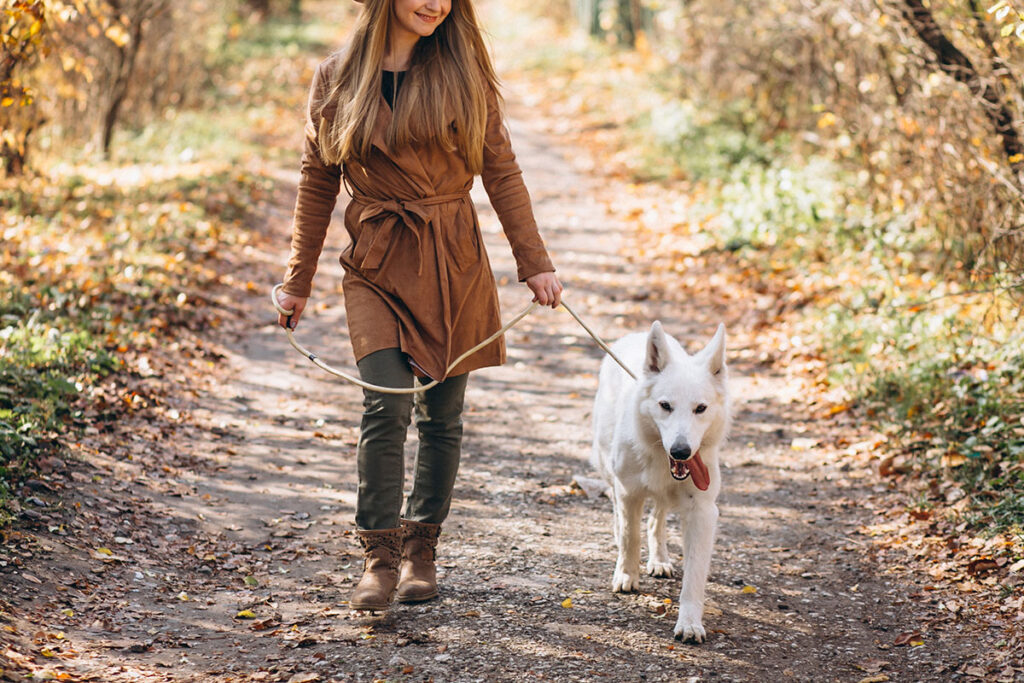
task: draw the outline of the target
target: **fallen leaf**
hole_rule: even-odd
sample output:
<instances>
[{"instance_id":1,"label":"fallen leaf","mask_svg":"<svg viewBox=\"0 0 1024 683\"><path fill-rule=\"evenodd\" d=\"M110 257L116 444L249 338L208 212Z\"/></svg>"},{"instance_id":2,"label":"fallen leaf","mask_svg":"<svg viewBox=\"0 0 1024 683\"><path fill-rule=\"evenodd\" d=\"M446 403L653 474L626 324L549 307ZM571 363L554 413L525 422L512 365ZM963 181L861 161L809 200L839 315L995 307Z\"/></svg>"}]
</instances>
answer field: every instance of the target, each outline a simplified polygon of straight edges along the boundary
<instances>
[{"instance_id":1,"label":"fallen leaf","mask_svg":"<svg viewBox=\"0 0 1024 683\"><path fill-rule=\"evenodd\" d=\"M921 633L917 631L905 632L898 635L894 641L894 645L900 646L905 645L911 642L911 640L919 639L921 637Z\"/></svg>"},{"instance_id":2,"label":"fallen leaf","mask_svg":"<svg viewBox=\"0 0 1024 683\"><path fill-rule=\"evenodd\" d=\"M239 611L235 616L236 619L255 619L257 615L249 609L244 609L246 610Z\"/></svg>"},{"instance_id":3,"label":"fallen leaf","mask_svg":"<svg viewBox=\"0 0 1024 683\"><path fill-rule=\"evenodd\" d=\"M874 674L880 672L888 663L883 660L873 659L854 665L858 668L870 674Z\"/></svg>"},{"instance_id":4,"label":"fallen leaf","mask_svg":"<svg viewBox=\"0 0 1024 683\"><path fill-rule=\"evenodd\" d=\"M870 676L862 679L857 683L883 683L890 680L888 676L884 674L878 674L880 675Z\"/></svg>"},{"instance_id":5,"label":"fallen leaf","mask_svg":"<svg viewBox=\"0 0 1024 683\"><path fill-rule=\"evenodd\" d=\"M828 415L833 416L846 411L851 408L851 404L847 403L838 404L831 406L828 410Z\"/></svg>"},{"instance_id":6,"label":"fallen leaf","mask_svg":"<svg viewBox=\"0 0 1024 683\"><path fill-rule=\"evenodd\" d=\"M752 594L756 593L758 589L756 587L749 585L745 585L741 590L741 594Z\"/></svg>"},{"instance_id":7,"label":"fallen leaf","mask_svg":"<svg viewBox=\"0 0 1024 683\"><path fill-rule=\"evenodd\" d=\"M948 453L941 456L940 462L943 467L950 468L957 468L968 462L968 458L961 454L953 452L955 453Z\"/></svg>"},{"instance_id":8,"label":"fallen leaf","mask_svg":"<svg viewBox=\"0 0 1024 683\"><path fill-rule=\"evenodd\" d=\"M571 598L567 598L561 603L561 607L566 608L571 608L573 607L573 603Z\"/></svg>"},{"instance_id":9,"label":"fallen leaf","mask_svg":"<svg viewBox=\"0 0 1024 683\"><path fill-rule=\"evenodd\" d=\"M894 474L895 470L892 466L896 456L895 454L886 457L879 463L878 470L879 476L885 477Z\"/></svg>"},{"instance_id":10,"label":"fallen leaf","mask_svg":"<svg viewBox=\"0 0 1024 683\"><path fill-rule=\"evenodd\" d=\"M127 562L126 558L114 554L110 549L103 547L95 549L92 555L93 559L97 559L106 562Z\"/></svg>"},{"instance_id":11,"label":"fallen leaf","mask_svg":"<svg viewBox=\"0 0 1024 683\"><path fill-rule=\"evenodd\" d=\"M254 621L250 628L257 631L266 630L278 624L278 618L274 616L265 619Z\"/></svg>"},{"instance_id":12,"label":"fallen leaf","mask_svg":"<svg viewBox=\"0 0 1024 683\"><path fill-rule=\"evenodd\" d=\"M975 576L999 568L999 564L993 559L989 557L979 557L970 561L967 567L968 574Z\"/></svg>"}]
</instances>

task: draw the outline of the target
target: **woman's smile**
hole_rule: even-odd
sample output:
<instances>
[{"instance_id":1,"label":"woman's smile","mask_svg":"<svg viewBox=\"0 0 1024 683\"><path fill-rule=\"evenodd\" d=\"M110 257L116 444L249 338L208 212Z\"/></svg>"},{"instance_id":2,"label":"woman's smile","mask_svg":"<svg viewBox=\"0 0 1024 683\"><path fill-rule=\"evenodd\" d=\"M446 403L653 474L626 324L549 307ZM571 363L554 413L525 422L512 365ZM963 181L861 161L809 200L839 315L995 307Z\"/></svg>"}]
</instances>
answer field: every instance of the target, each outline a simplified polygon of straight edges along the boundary
<instances>
[{"instance_id":1,"label":"woman's smile","mask_svg":"<svg viewBox=\"0 0 1024 683\"><path fill-rule=\"evenodd\" d=\"M393 0L393 11L394 23L392 27L392 37L402 33L401 41L410 40L414 42L420 38L430 36L445 20L452 8L452 0Z\"/></svg>"}]
</instances>

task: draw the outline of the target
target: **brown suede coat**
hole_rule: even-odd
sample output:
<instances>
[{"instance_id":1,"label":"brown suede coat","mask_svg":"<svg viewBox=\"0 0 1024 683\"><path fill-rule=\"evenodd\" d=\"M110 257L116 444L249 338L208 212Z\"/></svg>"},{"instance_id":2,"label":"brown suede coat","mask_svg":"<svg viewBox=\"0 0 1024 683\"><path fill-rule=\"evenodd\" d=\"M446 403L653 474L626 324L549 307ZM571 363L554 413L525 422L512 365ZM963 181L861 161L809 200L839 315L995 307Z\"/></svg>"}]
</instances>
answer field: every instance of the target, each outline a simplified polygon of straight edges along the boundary
<instances>
[{"instance_id":1,"label":"brown suede coat","mask_svg":"<svg viewBox=\"0 0 1024 683\"><path fill-rule=\"evenodd\" d=\"M461 155L432 144L416 144L390 150L384 139L392 112L382 97L371 156L365 163L347 161L343 168L323 163L318 152L317 129L336 114L336 102L323 106L339 58L335 56L318 65L311 88L289 264L283 292L307 297L343 177L352 199L345 212L345 226L351 240L339 259L345 270L343 285L350 335L357 360L382 348L401 348L424 375L442 379L450 362L501 327L496 286L469 191L475 181ZM495 96L490 97L482 182L513 250L519 279L554 270L537 229L530 200ZM505 359L504 339L499 339L460 363L450 374L455 375L482 367L501 364Z\"/></svg>"}]
</instances>

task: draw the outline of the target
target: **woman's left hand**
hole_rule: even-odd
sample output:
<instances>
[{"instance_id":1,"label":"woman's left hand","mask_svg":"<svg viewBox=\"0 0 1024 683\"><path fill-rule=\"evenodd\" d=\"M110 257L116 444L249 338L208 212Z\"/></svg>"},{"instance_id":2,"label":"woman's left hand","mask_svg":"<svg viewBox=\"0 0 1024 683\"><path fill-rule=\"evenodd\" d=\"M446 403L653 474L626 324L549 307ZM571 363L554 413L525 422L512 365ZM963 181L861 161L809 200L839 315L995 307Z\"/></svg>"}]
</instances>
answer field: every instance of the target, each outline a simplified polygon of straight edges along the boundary
<instances>
[{"instance_id":1,"label":"woman's left hand","mask_svg":"<svg viewBox=\"0 0 1024 683\"><path fill-rule=\"evenodd\" d=\"M563 287L558 278L554 272L542 272L526 278L525 282L534 294L533 300L543 306L549 306L556 309L561 304L561 295Z\"/></svg>"}]
</instances>

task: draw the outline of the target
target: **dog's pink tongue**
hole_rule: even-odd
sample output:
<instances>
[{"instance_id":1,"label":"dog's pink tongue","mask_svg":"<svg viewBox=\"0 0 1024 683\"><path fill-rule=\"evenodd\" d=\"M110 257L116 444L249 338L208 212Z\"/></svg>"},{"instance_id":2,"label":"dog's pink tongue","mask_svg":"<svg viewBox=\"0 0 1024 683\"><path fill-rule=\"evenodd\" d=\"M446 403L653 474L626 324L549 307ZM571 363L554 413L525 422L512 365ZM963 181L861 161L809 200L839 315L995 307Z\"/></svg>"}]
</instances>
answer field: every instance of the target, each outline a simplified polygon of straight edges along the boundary
<instances>
[{"instance_id":1,"label":"dog's pink tongue","mask_svg":"<svg viewBox=\"0 0 1024 683\"><path fill-rule=\"evenodd\" d=\"M699 451L687 462L693 484L700 490L705 491L709 488L710 482L709 472L702 460Z\"/></svg>"}]
</instances>

